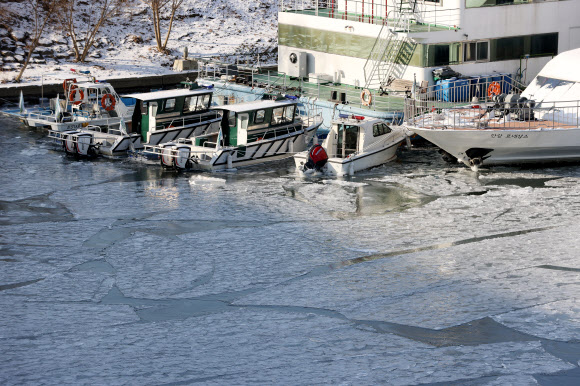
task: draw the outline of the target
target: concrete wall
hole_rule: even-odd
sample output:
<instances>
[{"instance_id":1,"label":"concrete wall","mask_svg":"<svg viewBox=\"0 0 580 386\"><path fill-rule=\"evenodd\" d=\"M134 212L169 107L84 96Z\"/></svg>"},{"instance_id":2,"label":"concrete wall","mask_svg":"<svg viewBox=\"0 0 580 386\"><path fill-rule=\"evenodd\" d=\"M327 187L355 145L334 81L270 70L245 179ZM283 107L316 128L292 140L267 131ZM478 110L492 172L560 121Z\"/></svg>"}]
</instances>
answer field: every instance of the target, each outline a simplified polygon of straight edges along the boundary
<instances>
[{"instance_id":1,"label":"concrete wall","mask_svg":"<svg viewBox=\"0 0 580 386\"><path fill-rule=\"evenodd\" d=\"M196 79L198 74L196 70L189 72L182 72L174 74L127 78L112 79L108 78L107 81L114 87L116 92L120 94L137 91L148 91L153 88L172 87L188 78L192 81ZM20 96L21 89L24 96L29 99L37 98L41 96L42 88L40 85L13 84L15 85L3 85L0 89L0 98L12 101L17 101ZM54 97L58 93L63 94L62 82L57 83L44 84L44 97Z\"/></svg>"}]
</instances>

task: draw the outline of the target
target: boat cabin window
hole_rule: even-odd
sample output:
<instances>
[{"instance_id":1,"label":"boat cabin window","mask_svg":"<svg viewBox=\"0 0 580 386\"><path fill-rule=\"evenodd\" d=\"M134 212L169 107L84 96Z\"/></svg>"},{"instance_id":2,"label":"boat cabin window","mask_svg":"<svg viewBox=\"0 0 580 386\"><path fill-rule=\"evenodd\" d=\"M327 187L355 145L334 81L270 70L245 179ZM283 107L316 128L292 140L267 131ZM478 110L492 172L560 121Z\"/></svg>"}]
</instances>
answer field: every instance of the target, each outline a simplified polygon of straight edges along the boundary
<instances>
[{"instance_id":1,"label":"boat cabin window","mask_svg":"<svg viewBox=\"0 0 580 386\"><path fill-rule=\"evenodd\" d=\"M373 124L373 136L375 137L390 133L392 131L390 127L384 123Z\"/></svg>"},{"instance_id":2,"label":"boat cabin window","mask_svg":"<svg viewBox=\"0 0 580 386\"><path fill-rule=\"evenodd\" d=\"M231 111L229 113L228 119L228 123L229 127L235 127L236 125L236 119L235 112Z\"/></svg>"},{"instance_id":3,"label":"boat cabin window","mask_svg":"<svg viewBox=\"0 0 580 386\"><path fill-rule=\"evenodd\" d=\"M196 108L197 111L210 109L209 108L210 104L210 94L204 94L206 95L201 95L199 96L197 101Z\"/></svg>"},{"instance_id":4,"label":"boat cabin window","mask_svg":"<svg viewBox=\"0 0 580 386\"><path fill-rule=\"evenodd\" d=\"M295 110L295 105L290 105L288 106L280 107L273 109L272 119L271 120L271 124L274 125L280 124L289 123L293 122L294 118Z\"/></svg>"},{"instance_id":5,"label":"boat cabin window","mask_svg":"<svg viewBox=\"0 0 580 386\"><path fill-rule=\"evenodd\" d=\"M169 112L173 111L175 107L176 100L175 98L171 98L166 100L164 108L164 112Z\"/></svg>"},{"instance_id":6,"label":"boat cabin window","mask_svg":"<svg viewBox=\"0 0 580 386\"><path fill-rule=\"evenodd\" d=\"M359 127L352 125L340 125L337 136L337 153L339 157L344 158L349 156L357 151L358 135Z\"/></svg>"},{"instance_id":7,"label":"boat cabin window","mask_svg":"<svg viewBox=\"0 0 580 386\"><path fill-rule=\"evenodd\" d=\"M260 124L264 122L265 118L265 110L258 110L256 113L256 115L254 121L255 124Z\"/></svg>"},{"instance_id":8,"label":"boat cabin window","mask_svg":"<svg viewBox=\"0 0 580 386\"><path fill-rule=\"evenodd\" d=\"M148 113L148 103L146 102L142 102L141 100L140 104L141 110L141 114L143 115L147 115Z\"/></svg>"},{"instance_id":9,"label":"boat cabin window","mask_svg":"<svg viewBox=\"0 0 580 386\"><path fill-rule=\"evenodd\" d=\"M184 103L183 112L188 112L201 111L209 109L210 99L210 94L204 94L206 95L192 96L186 97Z\"/></svg>"}]
</instances>

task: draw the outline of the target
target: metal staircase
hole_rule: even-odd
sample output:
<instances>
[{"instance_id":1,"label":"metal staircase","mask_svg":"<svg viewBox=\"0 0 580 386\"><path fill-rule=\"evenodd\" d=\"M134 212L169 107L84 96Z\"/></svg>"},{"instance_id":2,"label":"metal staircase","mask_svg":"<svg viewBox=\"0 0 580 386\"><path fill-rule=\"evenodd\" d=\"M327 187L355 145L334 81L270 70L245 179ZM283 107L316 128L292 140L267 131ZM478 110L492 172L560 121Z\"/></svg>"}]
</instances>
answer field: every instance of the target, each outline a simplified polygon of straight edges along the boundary
<instances>
[{"instance_id":1,"label":"metal staircase","mask_svg":"<svg viewBox=\"0 0 580 386\"><path fill-rule=\"evenodd\" d=\"M409 39L405 33L409 31L410 24L417 21L415 16L416 0L393 0L396 6L389 12L364 66L365 88L378 88L386 86L392 81L394 72L399 62L405 62L409 55Z\"/></svg>"}]
</instances>

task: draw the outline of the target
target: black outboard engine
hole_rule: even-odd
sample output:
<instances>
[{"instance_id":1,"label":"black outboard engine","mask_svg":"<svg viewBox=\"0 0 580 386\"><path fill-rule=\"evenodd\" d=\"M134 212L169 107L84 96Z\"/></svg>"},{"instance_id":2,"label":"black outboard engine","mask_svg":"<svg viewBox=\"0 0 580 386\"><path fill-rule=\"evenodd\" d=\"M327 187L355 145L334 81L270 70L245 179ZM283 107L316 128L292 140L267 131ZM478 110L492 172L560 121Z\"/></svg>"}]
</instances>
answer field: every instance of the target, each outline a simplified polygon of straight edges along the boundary
<instances>
[{"instance_id":1,"label":"black outboard engine","mask_svg":"<svg viewBox=\"0 0 580 386\"><path fill-rule=\"evenodd\" d=\"M518 102L518 120L525 121L531 121L535 119L533 110L536 104L534 100L529 100L523 96Z\"/></svg>"},{"instance_id":2,"label":"black outboard engine","mask_svg":"<svg viewBox=\"0 0 580 386\"><path fill-rule=\"evenodd\" d=\"M313 169L320 171L324 167L328 160L328 156L324 148L320 144L316 144L309 149L308 154L308 160L304 166L304 170Z\"/></svg>"}]
</instances>

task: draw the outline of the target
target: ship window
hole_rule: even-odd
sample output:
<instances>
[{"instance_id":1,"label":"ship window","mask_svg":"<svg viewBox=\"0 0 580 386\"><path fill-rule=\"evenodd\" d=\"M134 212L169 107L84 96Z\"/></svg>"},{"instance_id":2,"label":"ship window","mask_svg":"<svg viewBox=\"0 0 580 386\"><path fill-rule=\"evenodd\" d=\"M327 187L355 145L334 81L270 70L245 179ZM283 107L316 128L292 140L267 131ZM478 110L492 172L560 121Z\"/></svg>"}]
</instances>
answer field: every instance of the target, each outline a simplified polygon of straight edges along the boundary
<instances>
[{"instance_id":1,"label":"ship window","mask_svg":"<svg viewBox=\"0 0 580 386\"><path fill-rule=\"evenodd\" d=\"M489 43L486 41L479 42L472 42L464 43L463 46L464 58L464 62L479 61L484 61L488 59L488 51Z\"/></svg>"},{"instance_id":2,"label":"ship window","mask_svg":"<svg viewBox=\"0 0 580 386\"><path fill-rule=\"evenodd\" d=\"M186 97L184 103L183 112L192 112L196 110L196 103L197 97L195 96L189 96L191 97Z\"/></svg>"},{"instance_id":3,"label":"ship window","mask_svg":"<svg viewBox=\"0 0 580 386\"><path fill-rule=\"evenodd\" d=\"M143 115L147 115L148 113L148 103L146 102L141 102L141 114Z\"/></svg>"},{"instance_id":4,"label":"ship window","mask_svg":"<svg viewBox=\"0 0 580 386\"><path fill-rule=\"evenodd\" d=\"M209 93L204 95L200 95L197 100L196 110L199 111L205 110L209 109L210 97Z\"/></svg>"},{"instance_id":5,"label":"ship window","mask_svg":"<svg viewBox=\"0 0 580 386\"><path fill-rule=\"evenodd\" d=\"M265 110L257 110L255 118L254 123L257 124L263 123L265 119Z\"/></svg>"},{"instance_id":6,"label":"ship window","mask_svg":"<svg viewBox=\"0 0 580 386\"><path fill-rule=\"evenodd\" d=\"M295 111L295 107L293 104L292 106L288 106L285 108L284 119L285 122L292 122L294 119Z\"/></svg>"},{"instance_id":7,"label":"ship window","mask_svg":"<svg viewBox=\"0 0 580 386\"><path fill-rule=\"evenodd\" d=\"M390 127L384 123L380 123L378 124L374 124L373 127L373 136L375 137L390 133L392 131Z\"/></svg>"},{"instance_id":8,"label":"ship window","mask_svg":"<svg viewBox=\"0 0 580 386\"><path fill-rule=\"evenodd\" d=\"M166 100L165 105L164 111L166 112L170 112L174 110L175 106L175 98L170 99Z\"/></svg>"},{"instance_id":9,"label":"ship window","mask_svg":"<svg viewBox=\"0 0 580 386\"><path fill-rule=\"evenodd\" d=\"M235 127L236 125L236 121L235 112L231 111L229 112L228 121L229 127Z\"/></svg>"}]
</instances>

